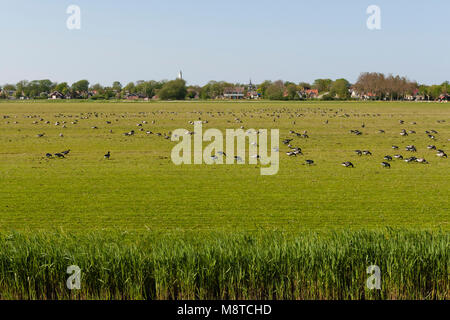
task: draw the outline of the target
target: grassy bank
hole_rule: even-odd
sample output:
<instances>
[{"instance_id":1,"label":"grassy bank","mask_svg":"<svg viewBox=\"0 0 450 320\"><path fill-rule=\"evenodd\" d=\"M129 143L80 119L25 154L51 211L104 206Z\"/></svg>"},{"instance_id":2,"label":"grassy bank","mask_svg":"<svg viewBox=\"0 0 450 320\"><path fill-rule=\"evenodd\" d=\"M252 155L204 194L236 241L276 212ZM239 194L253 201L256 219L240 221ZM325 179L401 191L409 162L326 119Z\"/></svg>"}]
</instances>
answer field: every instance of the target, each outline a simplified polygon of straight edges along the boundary
<instances>
[{"instance_id":1,"label":"grassy bank","mask_svg":"<svg viewBox=\"0 0 450 320\"><path fill-rule=\"evenodd\" d=\"M184 234L177 237L151 233L94 232L80 236L75 236L61 232L36 234L2 233L0 239L0 299L7 299L449 299L449 253L450 235L445 232L402 231L389 229L382 231L339 232L324 236L313 233L304 233L292 235L269 233L258 235L205 234L200 237ZM67 268L70 264L81 267L81 289L71 291L66 288ZM381 290L368 290L366 286L368 275L365 269L370 265L378 265L381 270Z\"/></svg>"}]
</instances>

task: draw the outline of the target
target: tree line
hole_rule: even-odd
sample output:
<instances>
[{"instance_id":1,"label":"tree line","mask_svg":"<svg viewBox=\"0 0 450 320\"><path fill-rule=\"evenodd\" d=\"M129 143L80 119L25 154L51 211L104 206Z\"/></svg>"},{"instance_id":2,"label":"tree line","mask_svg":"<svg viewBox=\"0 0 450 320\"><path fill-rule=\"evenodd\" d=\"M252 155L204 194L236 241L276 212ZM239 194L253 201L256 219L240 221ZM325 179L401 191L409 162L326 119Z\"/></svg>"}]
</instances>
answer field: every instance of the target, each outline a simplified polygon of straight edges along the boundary
<instances>
[{"instance_id":1,"label":"tree line","mask_svg":"<svg viewBox=\"0 0 450 320\"><path fill-rule=\"evenodd\" d=\"M209 99L215 99L222 98L227 89L240 87L244 97L257 97L270 100L294 100L311 99L334 100L362 99L385 100L403 100L413 96L419 96L424 100L435 100L444 95L449 95L449 82L447 81L439 85L421 85L404 77L391 75L385 75L381 73L361 73L356 82L352 85L347 79L317 79L312 83L303 82L297 83L282 80L274 81L267 80L257 85L253 85L238 83L231 83L223 81L211 81L203 86L189 85L182 79L157 81L153 80L131 82L123 86L119 81L115 81L111 86L104 86L98 83L91 85L88 80L80 80L70 85L66 82L56 83L48 79L28 81L24 80L14 84L6 84L0 87L0 98L4 99L13 97L17 99L49 99L52 92L57 92L68 98L100 100L132 98L139 99L148 99L157 98L162 100Z\"/></svg>"}]
</instances>

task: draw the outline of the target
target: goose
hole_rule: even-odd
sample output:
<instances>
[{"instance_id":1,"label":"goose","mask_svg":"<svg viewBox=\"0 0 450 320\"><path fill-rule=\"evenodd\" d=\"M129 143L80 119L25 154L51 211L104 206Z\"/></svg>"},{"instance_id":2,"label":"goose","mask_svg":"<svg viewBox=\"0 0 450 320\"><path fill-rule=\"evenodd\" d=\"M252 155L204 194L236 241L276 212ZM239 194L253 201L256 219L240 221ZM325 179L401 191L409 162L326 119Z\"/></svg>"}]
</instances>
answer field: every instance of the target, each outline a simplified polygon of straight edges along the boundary
<instances>
[{"instance_id":1,"label":"goose","mask_svg":"<svg viewBox=\"0 0 450 320\"><path fill-rule=\"evenodd\" d=\"M305 160L305 164L308 165L313 165L314 163L314 161L312 160Z\"/></svg>"},{"instance_id":2,"label":"goose","mask_svg":"<svg viewBox=\"0 0 450 320\"><path fill-rule=\"evenodd\" d=\"M52 154L50 153L46 153L46 157L48 158L52 158Z\"/></svg>"},{"instance_id":3,"label":"goose","mask_svg":"<svg viewBox=\"0 0 450 320\"><path fill-rule=\"evenodd\" d=\"M403 156L399 154L396 154L395 156L394 154L394 158L402 160L403 158Z\"/></svg>"},{"instance_id":4,"label":"goose","mask_svg":"<svg viewBox=\"0 0 450 320\"><path fill-rule=\"evenodd\" d=\"M447 154L444 152L439 152L438 151L437 156L445 158L447 158Z\"/></svg>"},{"instance_id":5,"label":"goose","mask_svg":"<svg viewBox=\"0 0 450 320\"><path fill-rule=\"evenodd\" d=\"M415 161L419 163L428 164L427 160L423 158L419 158L415 160Z\"/></svg>"},{"instance_id":6,"label":"goose","mask_svg":"<svg viewBox=\"0 0 450 320\"><path fill-rule=\"evenodd\" d=\"M429 130L432 132L430 133L437 134L439 133L435 130Z\"/></svg>"},{"instance_id":7,"label":"goose","mask_svg":"<svg viewBox=\"0 0 450 320\"><path fill-rule=\"evenodd\" d=\"M59 158L65 158L63 154L59 153L55 153L54 155Z\"/></svg>"},{"instance_id":8,"label":"goose","mask_svg":"<svg viewBox=\"0 0 450 320\"><path fill-rule=\"evenodd\" d=\"M403 160L408 163L411 162L415 161L417 158L413 156L414 157L412 157L405 159Z\"/></svg>"},{"instance_id":9,"label":"goose","mask_svg":"<svg viewBox=\"0 0 450 320\"><path fill-rule=\"evenodd\" d=\"M360 150L354 150L355 153L359 156L361 156L362 155L362 151Z\"/></svg>"},{"instance_id":10,"label":"goose","mask_svg":"<svg viewBox=\"0 0 450 320\"><path fill-rule=\"evenodd\" d=\"M61 154L66 155L68 155L69 154L71 150L69 148L68 150L62 151Z\"/></svg>"},{"instance_id":11,"label":"goose","mask_svg":"<svg viewBox=\"0 0 450 320\"><path fill-rule=\"evenodd\" d=\"M385 133L385 130L378 130L379 133Z\"/></svg>"},{"instance_id":12,"label":"goose","mask_svg":"<svg viewBox=\"0 0 450 320\"><path fill-rule=\"evenodd\" d=\"M110 158L110 154L111 156L110 151L108 151L104 156L105 159L109 160Z\"/></svg>"},{"instance_id":13,"label":"goose","mask_svg":"<svg viewBox=\"0 0 450 320\"><path fill-rule=\"evenodd\" d=\"M37 134L37 137L40 138L44 136L46 134L44 133L40 134Z\"/></svg>"},{"instance_id":14,"label":"goose","mask_svg":"<svg viewBox=\"0 0 450 320\"><path fill-rule=\"evenodd\" d=\"M387 162L381 162L381 165L386 168L391 168L391 165Z\"/></svg>"},{"instance_id":15,"label":"goose","mask_svg":"<svg viewBox=\"0 0 450 320\"><path fill-rule=\"evenodd\" d=\"M426 147L430 150L436 150L436 146L434 145L429 145Z\"/></svg>"},{"instance_id":16,"label":"goose","mask_svg":"<svg viewBox=\"0 0 450 320\"><path fill-rule=\"evenodd\" d=\"M385 160L390 161L392 160L392 157L390 155L386 155L384 158Z\"/></svg>"},{"instance_id":17,"label":"goose","mask_svg":"<svg viewBox=\"0 0 450 320\"><path fill-rule=\"evenodd\" d=\"M365 155L372 155L372 153L371 152L367 150L363 150L363 152L361 152Z\"/></svg>"},{"instance_id":18,"label":"goose","mask_svg":"<svg viewBox=\"0 0 450 320\"><path fill-rule=\"evenodd\" d=\"M286 155L291 156L297 156L297 153L292 151L293 152L286 152Z\"/></svg>"},{"instance_id":19,"label":"goose","mask_svg":"<svg viewBox=\"0 0 450 320\"><path fill-rule=\"evenodd\" d=\"M399 149L399 147L394 145L393 144L392 149Z\"/></svg>"},{"instance_id":20,"label":"goose","mask_svg":"<svg viewBox=\"0 0 450 320\"><path fill-rule=\"evenodd\" d=\"M345 167L349 167L354 168L354 166L351 162L347 161L345 163L344 161L341 165Z\"/></svg>"},{"instance_id":21,"label":"goose","mask_svg":"<svg viewBox=\"0 0 450 320\"><path fill-rule=\"evenodd\" d=\"M435 136L430 134L428 136L429 138L434 140L435 138Z\"/></svg>"},{"instance_id":22,"label":"goose","mask_svg":"<svg viewBox=\"0 0 450 320\"><path fill-rule=\"evenodd\" d=\"M59 135L60 137L64 137L63 133L60 133Z\"/></svg>"},{"instance_id":23,"label":"goose","mask_svg":"<svg viewBox=\"0 0 450 320\"><path fill-rule=\"evenodd\" d=\"M406 146L405 150L407 151L416 152L417 150L415 146L413 145L410 145Z\"/></svg>"},{"instance_id":24,"label":"goose","mask_svg":"<svg viewBox=\"0 0 450 320\"><path fill-rule=\"evenodd\" d=\"M408 136L408 134L405 130L404 132L400 132L400 135L403 136Z\"/></svg>"}]
</instances>

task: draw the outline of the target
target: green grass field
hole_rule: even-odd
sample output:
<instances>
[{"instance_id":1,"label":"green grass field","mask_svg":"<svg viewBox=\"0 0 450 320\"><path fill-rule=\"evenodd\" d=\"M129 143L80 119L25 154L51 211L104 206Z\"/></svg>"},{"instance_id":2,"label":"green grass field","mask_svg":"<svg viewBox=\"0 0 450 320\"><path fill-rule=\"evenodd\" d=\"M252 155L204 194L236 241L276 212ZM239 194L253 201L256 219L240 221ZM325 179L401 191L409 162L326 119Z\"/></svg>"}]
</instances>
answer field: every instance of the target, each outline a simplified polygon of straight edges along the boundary
<instances>
[{"instance_id":1,"label":"green grass field","mask_svg":"<svg viewBox=\"0 0 450 320\"><path fill-rule=\"evenodd\" d=\"M450 105L437 103L341 102L166 102L134 103L67 102L0 102L0 232L5 249L0 259L0 285L4 293L0 298L71 298L59 279L66 263L90 266L101 257L106 265L117 261L124 281L129 278L134 287L116 284L118 280L98 271L85 274L91 285L79 298L313 298L326 299L397 298L440 299L449 297L448 261L450 202L450 159L437 157L426 145L432 144L450 154ZM261 176L259 165L173 165L170 155L175 142L144 132L167 133L177 128L194 129L188 122L201 119L209 121L202 128L235 129L241 127L259 129L280 129L280 139L293 138L292 145L302 148L304 156L287 157L288 148L280 142L280 170L275 176ZM364 271L371 261L383 265L390 279L380 296L364 294ZM235 262L244 269L240 281L227 279L221 284L211 280L212 275L195 272L216 264L222 272ZM289 262L307 264L296 248L310 245L308 273L318 275L314 282L295 268L288 267ZM381 166L384 155L423 156L430 164L410 163L394 159L389 170ZM161 238L176 240L181 237L189 239L178 246L161 246L156 256L147 257L145 252ZM283 234L282 240L274 238L269 246L242 248L246 236L261 242L264 234ZM132 266L139 262L161 265L164 253L170 261L170 271L153 267L135 273ZM268 249L264 256L269 261L279 261L282 267L271 269L260 261L253 261L250 253ZM60 232L83 239L79 248L71 237L70 245L57 247ZM168 285L181 272L196 274L195 281ZM47 159L44 154L60 152L68 149L72 150L66 159ZM33 285L25 274L11 280L10 276L27 269L33 272ZM103 251L102 243L108 239L121 249ZM308 133L308 139L294 137L289 130ZM354 153L356 149L372 151L372 156L359 156ZM203 243L199 252L192 249L203 238L216 240ZM310 234L321 239L315 248L307 238ZM215 251L221 244L225 247L227 260ZM424 131L437 130L436 140L431 140ZM405 145L417 146L417 153L405 152ZM278 270L288 281L271 279ZM355 169L341 167L342 161L352 161ZM399 133L402 129L417 131L403 138ZM96 281L103 280L102 291L94 292ZM262 269L260 278L246 263ZM401 240L392 243L386 240L398 233ZM305 286L314 287L316 293L304 294ZM122 232L129 233L128 241L120 242ZM303 165L305 159L315 160L315 166ZM349 133L352 128L364 132L359 136ZM413 280L400 285L407 273ZM111 160L105 160L102 155L111 150ZM135 136L123 136L130 130L136 130ZM341 235L343 252L339 253L340 244L337 235ZM399 266L405 266L405 270L395 273ZM357 276L348 270L360 270ZM143 131L136 124L144 122ZM156 271L168 274L156 276Z\"/></svg>"},{"instance_id":2,"label":"green grass field","mask_svg":"<svg viewBox=\"0 0 450 320\"><path fill-rule=\"evenodd\" d=\"M284 102L234 103L198 103L0 103L0 115L11 116L0 121L0 230L48 230L62 227L65 231L81 231L107 228L133 230L233 231L278 230L295 232L309 230L324 232L342 229L379 229L387 226L429 230L449 230L450 161L436 157L436 152L427 150L426 146L431 143L448 152L450 143L450 106L442 104L410 103L288 103ZM145 120L144 131L167 133L177 128L193 129L188 121L200 119L209 121L204 128L273 128L280 128L280 139L291 136L289 130L308 131L309 139L294 138L293 145L303 148L304 157L290 158L286 156L287 147L280 143L280 170L276 176L261 176L255 165L188 165L176 166L171 162L170 155L174 142L138 131L136 124ZM425 165L394 160L390 170L381 167L384 155L409 154L403 148L410 143L418 147L417 157L425 157L431 164ZM67 159L47 160L44 154L60 152L67 149L72 149ZM438 130L437 141L431 141L423 131L432 129ZM369 149L374 155L360 157L353 153L355 149ZM352 161L357 168L348 169L339 165L343 161ZM418 132L405 137L398 135L402 128ZM309 167L302 165L305 159L313 159L317 165ZM349 129L360 129L363 133L362 137L350 134ZM109 150L113 153L110 161L105 161L102 156ZM53 125L57 121L66 121L67 128ZM126 137L122 133L137 130L136 136ZM391 145L399 145L400 151L392 150ZM43 138L36 138L37 133L46 133ZM386 130L384 134L376 133L380 129ZM243 123L236 123L235 118L241 119ZM78 118L78 125L70 124ZM448 120L440 124L436 120Z\"/></svg>"}]
</instances>

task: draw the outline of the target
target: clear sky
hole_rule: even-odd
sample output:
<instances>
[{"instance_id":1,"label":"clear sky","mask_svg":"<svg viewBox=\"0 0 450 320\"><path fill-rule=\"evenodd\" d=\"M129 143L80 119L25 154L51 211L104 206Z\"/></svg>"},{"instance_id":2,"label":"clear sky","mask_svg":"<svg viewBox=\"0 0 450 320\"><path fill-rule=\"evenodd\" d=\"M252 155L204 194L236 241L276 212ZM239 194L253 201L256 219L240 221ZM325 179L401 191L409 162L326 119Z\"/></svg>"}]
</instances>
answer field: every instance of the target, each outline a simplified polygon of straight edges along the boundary
<instances>
[{"instance_id":1,"label":"clear sky","mask_svg":"<svg viewBox=\"0 0 450 320\"><path fill-rule=\"evenodd\" d=\"M108 85L117 80L124 84L130 81L174 79L181 68L188 84L203 84L210 80L237 82L272 80L311 81L317 78L333 78L344 77L354 83L360 72L373 71L404 75L421 83L440 83L450 78L450 0L322 0L318 1L292 0L158 0L123 0L0 0L0 84L15 83L20 80L47 79L72 82L83 79ZM81 8L81 30L70 30L66 27L67 7L73 3ZM366 25L367 17L366 8L373 4L381 7L381 30L369 30Z\"/></svg>"}]
</instances>

